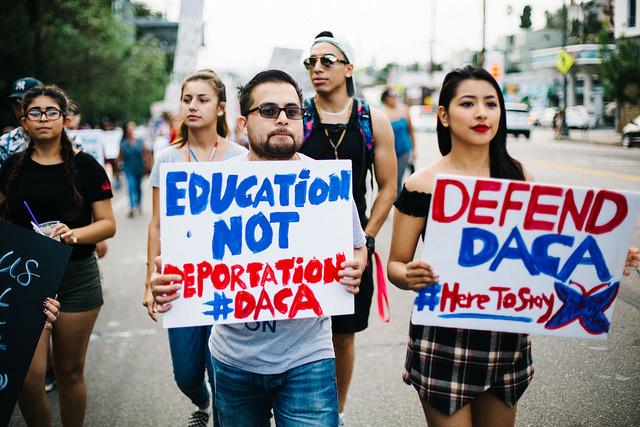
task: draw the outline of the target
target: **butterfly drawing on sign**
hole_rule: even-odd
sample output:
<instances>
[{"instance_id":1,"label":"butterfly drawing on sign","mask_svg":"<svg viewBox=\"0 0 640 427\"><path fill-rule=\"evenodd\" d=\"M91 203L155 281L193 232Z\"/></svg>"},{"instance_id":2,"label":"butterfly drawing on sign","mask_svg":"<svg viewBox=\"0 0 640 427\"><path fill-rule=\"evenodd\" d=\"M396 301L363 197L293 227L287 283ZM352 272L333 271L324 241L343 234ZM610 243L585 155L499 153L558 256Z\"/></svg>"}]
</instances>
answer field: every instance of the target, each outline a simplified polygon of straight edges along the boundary
<instances>
[{"instance_id":1,"label":"butterfly drawing on sign","mask_svg":"<svg viewBox=\"0 0 640 427\"><path fill-rule=\"evenodd\" d=\"M569 324L577 319L585 330L594 335L608 332L611 323L603 313L608 309L615 299L619 290L620 283L616 282L612 284L609 282L602 283L587 291L583 285L574 281L570 281L570 285L574 285L579 288L579 292L567 285L560 282L555 282L554 287L557 295L563 304L550 320L546 323L545 328L550 329L559 329Z\"/></svg>"}]
</instances>

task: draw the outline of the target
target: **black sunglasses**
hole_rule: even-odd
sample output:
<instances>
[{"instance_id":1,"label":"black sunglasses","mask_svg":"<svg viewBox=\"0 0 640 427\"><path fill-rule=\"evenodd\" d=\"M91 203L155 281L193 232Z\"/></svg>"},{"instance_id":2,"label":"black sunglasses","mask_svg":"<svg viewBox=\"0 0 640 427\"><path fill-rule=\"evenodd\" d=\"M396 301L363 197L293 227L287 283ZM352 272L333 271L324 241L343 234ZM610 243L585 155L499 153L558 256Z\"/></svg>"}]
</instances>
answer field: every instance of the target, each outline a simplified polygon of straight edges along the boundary
<instances>
[{"instance_id":1,"label":"black sunglasses","mask_svg":"<svg viewBox=\"0 0 640 427\"><path fill-rule=\"evenodd\" d=\"M321 65L326 68L330 68L337 63L349 64L349 62L338 58L334 55L330 54L326 54L318 58L313 56L304 59L303 63L306 69L310 70L315 67L318 60L320 60Z\"/></svg>"},{"instance_id":2,"label":"black sunglasses","mask_svg":"<svg viewBox=\"0 0 640 427\"><path fill-rule=\"evenodd\" d=\"M248 111L247 115L253 112L258 111L261 117L269 119L274 119L278 117L283 110L287 118L293 120L298 120L302 119L305 111L303 108L293 105L288 105L284 107L280 107L274 103L265 103Z\"/></svg>"}]
</instances>

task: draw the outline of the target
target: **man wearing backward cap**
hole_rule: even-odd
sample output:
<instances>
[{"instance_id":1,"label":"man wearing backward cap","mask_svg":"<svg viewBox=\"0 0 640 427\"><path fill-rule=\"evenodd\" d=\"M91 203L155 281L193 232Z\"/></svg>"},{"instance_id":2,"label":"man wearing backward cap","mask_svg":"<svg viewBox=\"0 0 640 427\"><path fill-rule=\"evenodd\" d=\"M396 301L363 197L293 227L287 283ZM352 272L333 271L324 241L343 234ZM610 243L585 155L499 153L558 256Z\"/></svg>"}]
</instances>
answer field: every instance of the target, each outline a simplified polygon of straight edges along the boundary
<instances>
[{"instance_id":1,"label":"man wearing backward cap","mask_svg":"<svg viewBox=\"0 0 640 427\"><path fill-rule=\"evenodd\" d=\"M354 200L357 206L361 224L366 234L369 257L368 267L363 274L359 294L355 296L355 314L332 317L332 324L341 426L343 422L342 415L355 360L355 333L366 329L373 292L372 254L375 248L375 237L385 220L396 197L396 160L393 131L388 119L381 111L369 107L365 101L355 98L356 92L354 73L355 54L348 42L327 31L318 34L312 44L309 57L304 60L304 65L308 72L316 93L315 97L304 102L306 110L304 136L300 152L314 159L349 159L352 163L352 189ZM366 217L366 185L368 172L376 179L378 189L371 208L370 218Z\"/></svg>"}]
</instances>

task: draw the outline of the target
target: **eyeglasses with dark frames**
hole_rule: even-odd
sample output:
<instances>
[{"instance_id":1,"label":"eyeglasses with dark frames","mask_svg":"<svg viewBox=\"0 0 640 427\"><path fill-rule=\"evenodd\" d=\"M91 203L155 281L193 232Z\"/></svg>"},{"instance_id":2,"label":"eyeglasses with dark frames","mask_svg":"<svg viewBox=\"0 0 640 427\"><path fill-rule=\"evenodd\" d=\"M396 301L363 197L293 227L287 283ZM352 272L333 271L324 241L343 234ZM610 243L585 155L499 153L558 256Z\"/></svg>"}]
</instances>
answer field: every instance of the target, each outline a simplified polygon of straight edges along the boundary
<instances>
[{"instance_id":1,"label":"eyeglasses with dark frames","mask_svg":"<svg viewBox=\"0 0 640 427\"><path fill-rule=\"evenodd\" d=\"M326 68L330 68L337 63L349 64L349 62L338 58L332 54L326 54L319 57L320 58L312 56L304 59L303 63L306 69L310 70L315 67L315 66L319 59L322 66Z\"/></svg>"},{"instance_id":2,"label":"eyeglasses with dark frames","mask_svg":"<svg viewBox=\"0 0 640 427\"><path fill-rule=\"evenodd\" d=\"M29 120L36 121L40 120L44 116L48 120L56 120L62 116L62 112L60 109L52 108L48 108L44 110L36 109L38 108L34 108L26 111L25 117Z\"/></svg>"},{"instance_id":3,"label":"eyeglasses with dark frames","mask_svg":"<svg viewBox=\"0 0 640 427\"><path fill-rule=\"evenodd\" d=\"M284 107L280 107L274 103L265 103L248 111L247 115L253 112L258 111L261 117L269 119L274 119L278 117L283 110L287 118L293 120L298 120L302 119L305 111L304 109L298 106L294 105L288 105Z\"/></svg>"}]
</instances>

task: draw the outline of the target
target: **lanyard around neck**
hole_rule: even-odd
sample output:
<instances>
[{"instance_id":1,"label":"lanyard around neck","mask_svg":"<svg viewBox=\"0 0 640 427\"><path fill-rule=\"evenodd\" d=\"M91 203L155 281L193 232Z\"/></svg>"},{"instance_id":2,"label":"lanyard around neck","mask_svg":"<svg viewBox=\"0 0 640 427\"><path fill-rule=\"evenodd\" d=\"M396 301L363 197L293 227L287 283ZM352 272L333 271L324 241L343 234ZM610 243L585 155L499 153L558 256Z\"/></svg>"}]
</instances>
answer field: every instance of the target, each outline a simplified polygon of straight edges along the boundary
<instances>
[{"instance_id":1,"label":"lanyard around neck","mask_svg":"<svg viewBox=\"0 0 640 427\"><path fill-rule=\"evenodd\" d=\"M191 146L189 141L187 141L187 159L189 163L191 160L192 156L195 162L199 162L199 160L196 155ZM208 162L212 161L216 151L219 141L219 135L216 139L216 142L209 155L206 161Z\"/></svg>"}]
</instances>

